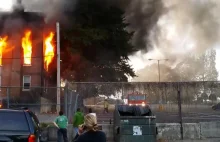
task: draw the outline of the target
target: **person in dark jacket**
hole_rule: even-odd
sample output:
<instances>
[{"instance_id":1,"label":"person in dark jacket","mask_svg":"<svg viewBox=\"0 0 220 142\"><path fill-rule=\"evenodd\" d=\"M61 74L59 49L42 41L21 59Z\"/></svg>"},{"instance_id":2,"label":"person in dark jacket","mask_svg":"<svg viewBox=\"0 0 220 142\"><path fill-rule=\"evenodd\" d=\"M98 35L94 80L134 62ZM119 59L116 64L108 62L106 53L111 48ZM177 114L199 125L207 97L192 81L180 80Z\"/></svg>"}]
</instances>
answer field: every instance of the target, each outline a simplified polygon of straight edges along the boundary
<instances>
[{"instance_id":1,"label":"person in dark jacket","mask_svg":"<svg viewBox=\"0 0 220 142\"><path fill-rule=\"evenodd\" d=\"M98 128L96 116L95 116L92 114L87 114L84 118L84 123L82 127L83 130L86 130L81 132L83 133L77 133L80 135L76 138L75 142L106 142L106 134L103 132L98 130Z\"/></svg>"}]
</instances>

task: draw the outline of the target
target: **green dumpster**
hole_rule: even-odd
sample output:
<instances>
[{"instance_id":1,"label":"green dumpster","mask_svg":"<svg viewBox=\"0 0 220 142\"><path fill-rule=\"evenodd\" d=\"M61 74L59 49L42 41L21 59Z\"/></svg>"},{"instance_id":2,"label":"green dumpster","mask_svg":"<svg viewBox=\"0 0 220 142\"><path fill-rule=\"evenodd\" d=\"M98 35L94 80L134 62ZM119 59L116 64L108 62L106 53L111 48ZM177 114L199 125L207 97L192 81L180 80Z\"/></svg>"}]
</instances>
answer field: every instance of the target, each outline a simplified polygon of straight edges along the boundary
<instances>
[{"instance_id":1,"label":"green dumpster","mask_svg":"<svg viewBox=\"0 0 220 142\"><path fill-rule=\"evenodd\" d=\"M119 105L115 107L114 116L114 128L113 126L114 138L115 142L156 142L156 132L157 134L156 125L156 116L153 115L149 107L148 106L144 107L140 106L131 106L123 105Z\"/></svg>"}]
</instances>

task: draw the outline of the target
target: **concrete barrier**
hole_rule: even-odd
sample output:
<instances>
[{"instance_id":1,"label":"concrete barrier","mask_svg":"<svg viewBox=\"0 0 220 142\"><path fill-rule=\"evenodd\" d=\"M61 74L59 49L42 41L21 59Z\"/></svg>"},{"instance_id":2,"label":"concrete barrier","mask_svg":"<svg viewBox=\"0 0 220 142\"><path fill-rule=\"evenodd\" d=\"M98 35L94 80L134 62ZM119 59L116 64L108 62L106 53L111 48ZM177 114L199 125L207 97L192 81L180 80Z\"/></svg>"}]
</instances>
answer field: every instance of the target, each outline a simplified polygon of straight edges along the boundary
<instances>
[{"instance_id":1,"label":"concrete barrier","mask_svg":"<svg viewBox=\"0 0 220 142\"><path fill-rule=\"evenodd\" d=\"M220 121L218 122L211 122L191 123L187 123L183 124L183 131L184 141L181 142L195 142L199 141L204 142L219 142L220 140ZM158 138L163 141L170 142L180 142L181 137L180 130L180 124L176 123L159 123L157 124L158 132ZM111 124L103 124L101 128L106 134L108 140L112 141L114 136L113 135L113 125ZM56 141L57 137L57 128L52 126L47 129L48 131L48 141ZM72 125L68 125L68 137L70 141L71 141L74 136L75 136Z\"/></svg>"},{"instance_id":2,"label":"concrete barrier","mask_svg":"<svg viewBox=\"0 0 220 142\"><path fill-rule=\"evenodd\" d=\"M176 123L159 123L157 124L158 132L158 137L163 139L172 140L177 140L181 139L180 126L180 124ZM199 124L195 123L185 123L187 124L183 124L183 135L184 139L200 139L200 128Z\"/></svg>"},{"instance_id":3,"label":"concrete barrier","mask_svg":"<svg viewBox=\"0 0 220 142\"><path fill-rule=\"evenodd\" d=\"M57 127L53 126L50 126L48 129L48 141L57 141ZM68 125L68 137L69 141L72 141L74 133L73 130L73 126L72 125Z\"/></svg>"},{"instance_id":4,"label":"concrete barrier","mask_svg":"<svg viewBox=\"0 0 220 142\"><path fill-rule=\"evenodd\" d=\"M218 122L205 122L199 123L201 128L201 137L204 138L219 138L220 136L220 121Z\"/></svg>"},{"instance_id":5,"label":"concrete barrier","mask_svg":"<svg viewBox=\"0 0 220 142\"><path fill-rule=\"evenodd\" d=\"M47 128L48 132L48 136L47 140L53 142L51 141L56 141L57 139L57 128L55 126L51 126ZM103 125L101 126L102 132L103 130L106 134L106 136L108 140L112 140L113 138L113 125L111 125L105 124L107 125ZM73 141L72 140L75 136L75 131L74 133L73 127L74 126L70 125L68 127L68 137L69 141Z\"/></svg>"},{"instance_id":6,"label":"concrete barrier","mask_svg":"<svg viewBox=\"0 0 220 142\"><path fill-rule=\"evenodd\" d=\"M112 141L113 137L113 125L107 124L103 124L102 127L102 131L105 132L107 139L111 139Z\"/></svg>"}]
</instances>

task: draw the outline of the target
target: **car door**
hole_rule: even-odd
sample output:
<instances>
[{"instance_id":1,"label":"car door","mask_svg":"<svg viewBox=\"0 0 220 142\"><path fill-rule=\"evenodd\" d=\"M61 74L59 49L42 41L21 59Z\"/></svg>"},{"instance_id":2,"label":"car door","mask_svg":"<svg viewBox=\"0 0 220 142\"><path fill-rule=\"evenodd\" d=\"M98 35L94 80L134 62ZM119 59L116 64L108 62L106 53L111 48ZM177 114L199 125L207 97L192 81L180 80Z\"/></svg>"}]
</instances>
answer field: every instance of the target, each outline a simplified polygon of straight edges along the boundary
<instances>
[{"instance_id":1,"label":"car door","mask_svg":"<svg viewBox=\"0 0 220 142\"><path fill-rule=\"evenodd\" d=\"M34 127L34 132L38 140L40 140L41 134L40 123L37 117L33 112L29 111L29 113L31 117Z\"/></svg>"}]
</instances>

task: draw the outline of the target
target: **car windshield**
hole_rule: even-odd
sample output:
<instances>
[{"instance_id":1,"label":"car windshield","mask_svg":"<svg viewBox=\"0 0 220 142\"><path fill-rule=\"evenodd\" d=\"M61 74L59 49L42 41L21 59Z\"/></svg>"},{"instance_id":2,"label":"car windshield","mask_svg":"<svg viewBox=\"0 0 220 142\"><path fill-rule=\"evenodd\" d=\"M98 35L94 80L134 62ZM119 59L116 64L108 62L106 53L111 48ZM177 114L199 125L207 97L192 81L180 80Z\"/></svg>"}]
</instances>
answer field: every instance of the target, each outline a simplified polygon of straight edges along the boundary
<instances>
[{"instance_id":1,"label":"car windshield","mask_svg":"<svg viewBox=\"0 0 220 142\"><path fill-rule=\"evenodd\" d=\"M24 113L25 112L18 112L14 111L12 112L0 112L0 131L28 131L29 129L26 117Z\"/></svg>"},{"instance_id":2,"label":"car windshield","mask_svg":"<svg viewBox=\"0 0 220 142\"><path fill-rule=\"evenodd\" d=\"M145 95L140 95L138 96L129 96L129 100L145 100Z\"/></svg>"}]
</instances>

